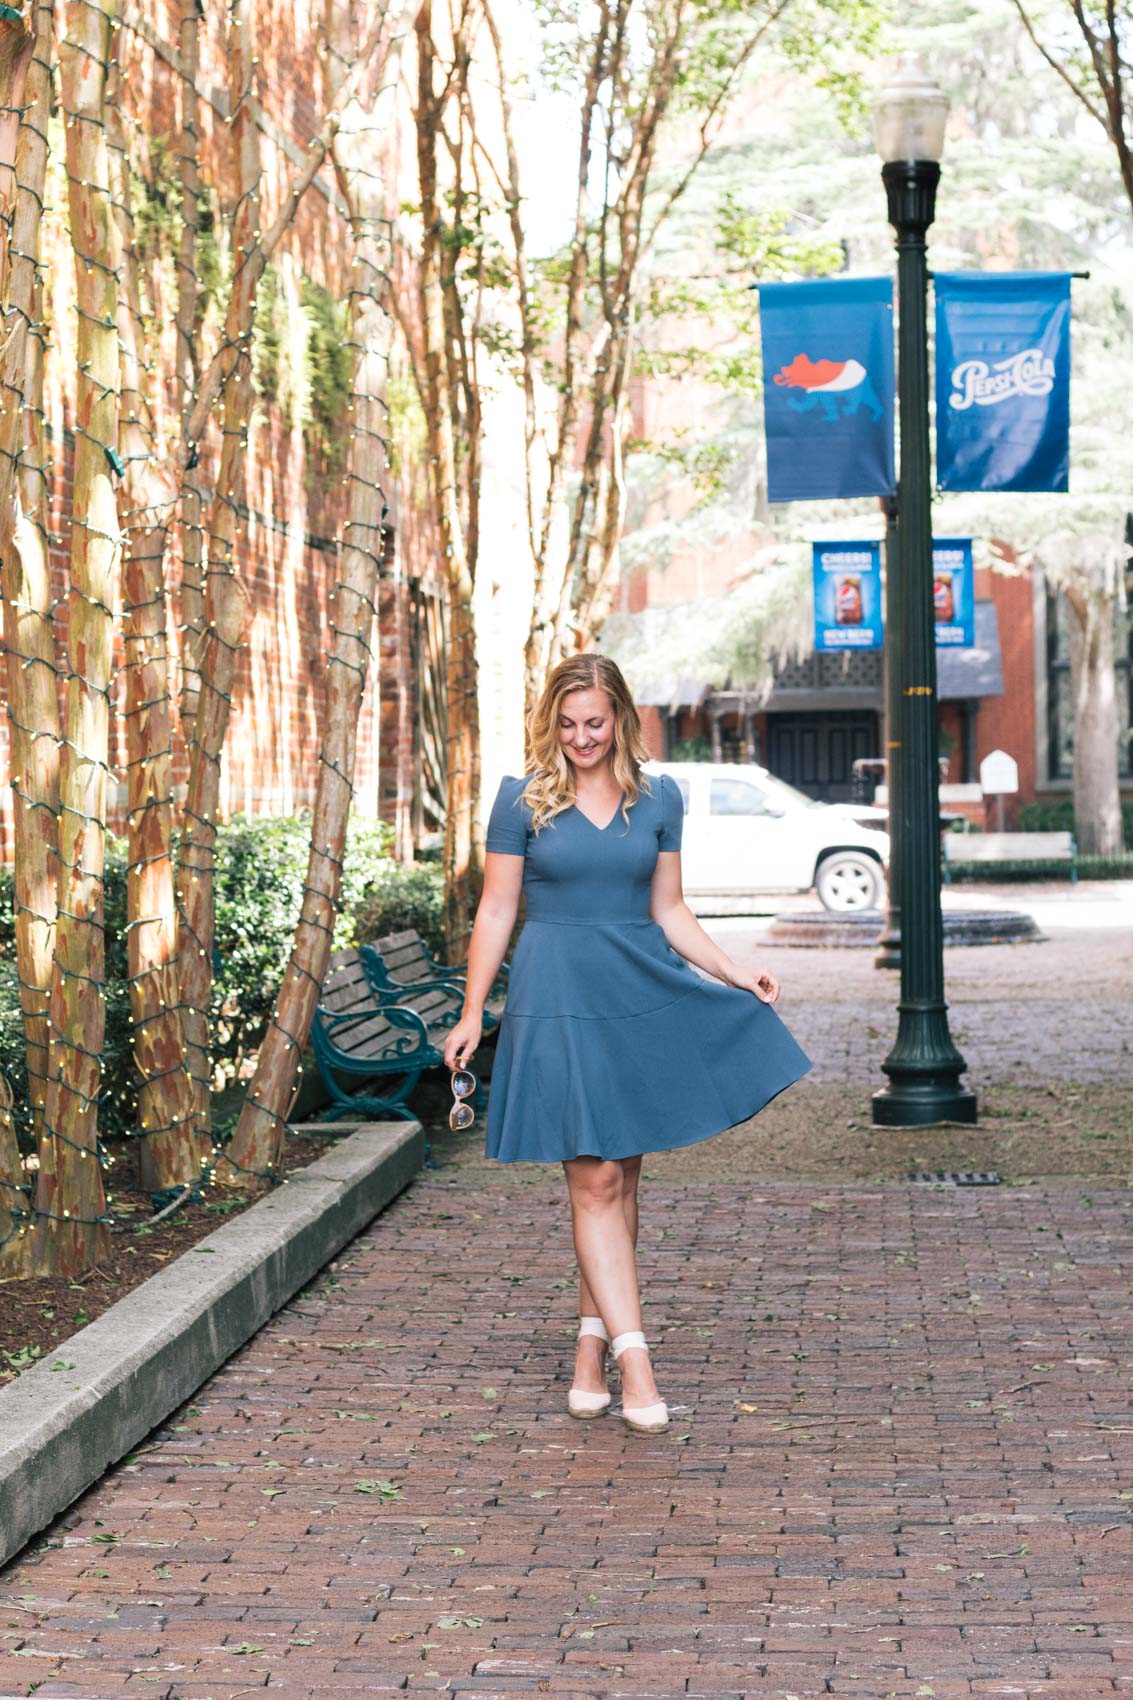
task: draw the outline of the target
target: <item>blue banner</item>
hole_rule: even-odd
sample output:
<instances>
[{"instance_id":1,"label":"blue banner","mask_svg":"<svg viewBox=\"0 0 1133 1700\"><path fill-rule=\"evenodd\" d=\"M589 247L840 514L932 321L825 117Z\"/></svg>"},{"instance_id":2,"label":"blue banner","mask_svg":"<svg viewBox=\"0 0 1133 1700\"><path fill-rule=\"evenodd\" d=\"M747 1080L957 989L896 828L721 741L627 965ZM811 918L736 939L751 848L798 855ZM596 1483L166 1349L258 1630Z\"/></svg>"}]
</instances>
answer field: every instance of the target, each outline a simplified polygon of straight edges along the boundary
<instances>
[{"instance_id":1,"label":"blue banner","mask_svg":"<svg viewBox=\"0 0 1133 1700\"><path fill-rule=\"evenodd\" d=\"M938 647L972 648L974 643L974 583L971 539L941 538L933 541L933 587L935 638Z\"/></svg>"},{"instance_id":2,"label":"blue banner","mask_svg":"<svg viewBox=\"0 0 1133 1700\"><path fill-rule=\"evenodd\" d=\"M880 563L881 543L868 541L813 543L815 649L819 652L880 649L883 643L883 614Z\"/></svg>"},{"instance_id":3,"label":"blue banner","mask_svg":"<svg viewBox=\"0 0 1133 1700\"><path fill-rule=\"evenodd\" d=\"M935 273L937 477L940 489L956 491L1064 491L1068 490L1070 401L1070 279L1067 273Z\"/></svg>"},{"instance_id":4,"label":"blue banner","mask_svg":"<svg viewBox=\"0 0 1133 1700\"><path fill-rule=\"evenodd\" d=\"M775 502L892 494L894 487L894 372L892 284L889 278L859 278L759 285L769 500Z\"/></svg>"}]
</instances>

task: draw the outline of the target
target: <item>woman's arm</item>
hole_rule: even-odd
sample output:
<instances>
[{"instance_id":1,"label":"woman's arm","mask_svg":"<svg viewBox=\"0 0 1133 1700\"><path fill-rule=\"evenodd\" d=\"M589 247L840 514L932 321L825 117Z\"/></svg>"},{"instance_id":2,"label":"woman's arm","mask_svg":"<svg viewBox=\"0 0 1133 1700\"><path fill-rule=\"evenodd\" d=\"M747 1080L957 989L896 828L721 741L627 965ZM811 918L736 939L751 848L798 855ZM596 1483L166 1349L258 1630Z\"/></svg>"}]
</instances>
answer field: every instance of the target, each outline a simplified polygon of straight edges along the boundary
<instances>
[{"instance_id":1,"label":"woman's arm","mask_svg":"<svg viewBox=\"0 0 1133 1700\"><path fill-rule=\"evenodd\" d=\"M464 1013L482 1013L489 991L497 976L515 925L521 892L524 861L520 855L486 853L484 882L471 937L467 967Z\"/></svg>"},{"instance_id":2,"label":"woman's arm","mask_svg":"<svg viewBox=\"0 0 1133 1700\"><path fill-rule=\"evenodd\" d=\"M490 852L485 855L484 884L474 923L467 962L465 999L460 1019L447 1036L443 1059L450 1068L465 1066L481 1041L484 1004L501 965L515 924L522 887L524 860L521 855Z\"/></svg>"},{"instance_id":3,"label":"woman's arm","mask_svg":"<svg viewBox=\"0 0 1133 1700\"><path fill-rule=\"evenodd\" d=\"M685 902L683 894L679 851L662 851L658 855L651 891L651 916L661 927L669 944L690 963L727 984L751 991L763 1001L774 1004L780 993L779 981L768 972L742 968L706 933Z\"/></svg>"}]
</instances>

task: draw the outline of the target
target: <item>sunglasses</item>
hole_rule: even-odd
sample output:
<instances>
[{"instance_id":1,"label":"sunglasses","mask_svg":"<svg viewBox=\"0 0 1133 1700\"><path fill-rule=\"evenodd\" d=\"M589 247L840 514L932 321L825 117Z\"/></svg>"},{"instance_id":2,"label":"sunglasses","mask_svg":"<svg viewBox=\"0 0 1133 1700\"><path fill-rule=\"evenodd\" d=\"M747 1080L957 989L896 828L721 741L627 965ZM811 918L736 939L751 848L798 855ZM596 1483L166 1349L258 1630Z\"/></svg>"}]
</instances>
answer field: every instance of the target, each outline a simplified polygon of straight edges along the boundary
<instances>
[{"instance_id":1,"label":"sunglasses","mask_svg":"<svg viewBox=\"0 0 1133 1700\"><path fill-rule=\"evenodd\" d=\"M466 1068L453 1069L450 1082L454 1100L449 1116L449 1128L454 1131L465 1130L473 1126L475 1119L475 1111L471 1103L465 1102L476 1090L478 1084L476 1076Z\"/></svg>"}]
</instances>

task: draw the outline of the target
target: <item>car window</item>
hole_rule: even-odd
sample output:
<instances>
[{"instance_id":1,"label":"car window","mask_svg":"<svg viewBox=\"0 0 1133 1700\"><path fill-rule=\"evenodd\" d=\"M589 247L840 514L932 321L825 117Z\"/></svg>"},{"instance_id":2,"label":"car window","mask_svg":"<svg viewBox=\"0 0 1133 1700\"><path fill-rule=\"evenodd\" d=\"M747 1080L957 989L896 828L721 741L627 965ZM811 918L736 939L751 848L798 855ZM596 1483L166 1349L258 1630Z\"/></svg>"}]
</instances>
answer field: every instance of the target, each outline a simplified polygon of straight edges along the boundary
<instances>
[{"instance_id":1,"label":"car window","mask_svg":"<svg viewBox=\"0 0 1133 1700\"><path fill-rule=\"evenodd\" d=\"M776 791L792 802L810 808L824 808L826 804L800 791L777 777L773 776Z\"/></svg>"},{"instance_id":2,"label":"car window","mask_svg":"<svg viewBox=\"0 0 1133 1700\"><path fill-rule=\"evenodd\" d=\"M747 781L731 778L713 778L710 786L709 815L726 816L744 816L761 815L767 812L765 795L759 788Z\"/></svg>"}]
</instances>

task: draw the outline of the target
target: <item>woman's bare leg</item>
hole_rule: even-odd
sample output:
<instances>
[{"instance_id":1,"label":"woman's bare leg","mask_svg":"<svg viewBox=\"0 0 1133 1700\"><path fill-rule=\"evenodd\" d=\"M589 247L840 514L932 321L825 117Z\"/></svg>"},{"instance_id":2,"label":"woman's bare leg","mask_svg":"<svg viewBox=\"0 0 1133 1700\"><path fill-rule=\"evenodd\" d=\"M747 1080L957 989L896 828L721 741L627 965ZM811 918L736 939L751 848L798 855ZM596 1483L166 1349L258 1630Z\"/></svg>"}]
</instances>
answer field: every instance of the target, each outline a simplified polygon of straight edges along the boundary
<instances>
[{"instance_id":1,"label":"woman's bare leg","mask_svg":"<svg viewBox=\"0 0 1133 1700\"><path fill-rule=\"evenodd\" d=\"M624 1161L582 1157L564 1162L570 1197L575 1250L585 1289L611 1336L641 1329L641 1313L633 1239L623 1196L627 1187ZM646 1352L630 1349L620 1360L624 1396L631 1405L648 1405L660 1399Z\"/></svg>"},{"instance_id":2,"label":"woman's bare leg","mask_svg":"<svg viewBox=\"0 0 1133 1700\"><path fill-rule=\"evenodd\" d=\"M577 1389L600 1393L605 1387L607 1345L596 1336L584 1336L578 1340L573 1384ZM638 1232L638 1186L642 1162L641 1155L620 1160L623 1174L622 1189L623 1212L632 1243L636 1247ZM596 1316L600 1313L584 1277L580 1275L579 1316Z\"/></svg>"}]
</instances>

